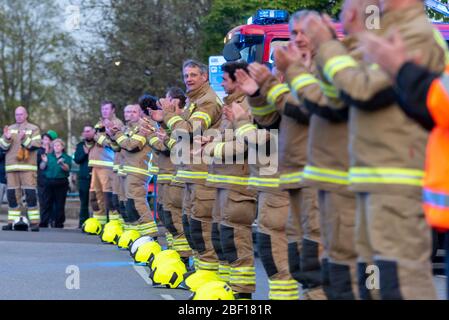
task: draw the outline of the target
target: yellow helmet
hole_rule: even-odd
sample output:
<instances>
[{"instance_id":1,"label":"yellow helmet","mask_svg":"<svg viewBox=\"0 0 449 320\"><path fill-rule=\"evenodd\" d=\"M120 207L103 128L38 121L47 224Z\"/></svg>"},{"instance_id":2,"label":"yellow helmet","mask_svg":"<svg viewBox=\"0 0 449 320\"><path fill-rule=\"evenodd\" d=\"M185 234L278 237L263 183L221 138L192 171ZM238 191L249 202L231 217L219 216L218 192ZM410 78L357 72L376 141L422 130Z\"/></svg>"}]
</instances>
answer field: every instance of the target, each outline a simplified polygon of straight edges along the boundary
<instances>
[{"instance_id":1,"label":"yellow helmet","mask_svg":"<svg viewBox=\"0 0 449 320\"><path fill-rule=\"evenodd\" d=\"M118 242L118 247L122 249L128 249L134 241L140 237L140 233L138 231L134 230L130 230L125 232L120 236L120 238Z\"/></svg>"},{"instance_id":2,"label":"yellow helmet","mask_svg":"<svg viewBox=\"0 0 449 320\"><path fill-rule=\"evenodd\" d=\"M138 248L145 243L152 242L155 240L150 236L142 236L135 240L129 248L131 257L133 257L134 258Z\"/></svg>"},{"instance_id":3,"label":"yellow helmet","mask_svg":"<svg viewBox=\"0 0 449 320\"><path fill-rule=\"evenodd\" d=\"M183 262L179 260L179 261L174 260L172 261L166 261L162 263L157 266L152 274L153 286L164 286L167 288L177 288L183 280L183 276L187 271L187 270Z\"/></svg>"},{"instance_id":4,"label":"yellow helmet","mask_svg":"<svg viewBox=\"0 0 449 320\"><path fill-rule=\"evenodd\" d=\"M213 281L205 284L198 288L191 299L195 300L235 300L233 292L231 288L227 283L220 281Z\"/></svg>"},{"instance_id":5,"label":"yellow helmet","mask_svg":"<svg viewBox=\"0 0 449 320\"><path fill-rule=\"evenodd\" d=\"M123 232L123 230L121 226L117 224L112 224L108 223L104 228L103 232L101 236L101 240L106 243L115 244L117 244L119 239Z\"/></svg>"},{"instance_id":6,"label":"yellow helmet","mask_svg":"<svg viewBox=\"0 0 449 320\"><path fill-rule=\"evenodd\" d=\"M196 292L200 287L209 282L216 281L221 281L220 278L216 272L207 270L196 270L198 271L188 273L184 276L184 280L183 287L190 290L194 292Z\"/></svg>"},{"instance_id":7,"label":"yellow helmet","mask_svg":"<svg viewBox=\"0 0 449 320\"><path fill-rule=\"evenodd\" d=\"M82 230L84 232L93 235L98 235L101 233L102 229L102 227L99 221L95 218L89 218L83 223Z\"/></svg>"},{"instance_id":8,"label":"yellow helmet","mask_svg":"<svg viewBox=\"0 0 449 320\"><path fill-rule=\"evenodd\" d=\"M134 257L135 262L138 263L143 263L145 264L162 250L161 246L155 241L151 241L143 244L138 248Z\"/></svg>"},{"instance_id":9,"label":"yellow helmet","mask_svg":"<svg viewBox=\"0 0 449 320\"><path fill-rule=\"evenodd\" d=\"M153 257L149 259L148 264L151 270L153 270L159 266L157 265L170 261L181 261L181 257L180 257L179 253L174 250L164 250L157 254Z\"/></svg>"}]
</instances>

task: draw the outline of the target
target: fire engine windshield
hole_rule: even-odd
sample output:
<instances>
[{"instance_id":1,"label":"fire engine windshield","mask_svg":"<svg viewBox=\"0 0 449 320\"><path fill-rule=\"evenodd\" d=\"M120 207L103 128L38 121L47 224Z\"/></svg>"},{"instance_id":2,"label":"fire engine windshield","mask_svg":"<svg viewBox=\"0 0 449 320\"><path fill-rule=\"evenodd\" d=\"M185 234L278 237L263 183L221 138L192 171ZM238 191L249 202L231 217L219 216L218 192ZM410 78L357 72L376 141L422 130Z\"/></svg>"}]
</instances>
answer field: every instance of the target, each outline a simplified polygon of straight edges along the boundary
<instances>
[{"instance_id":1,"label":"fire engine windshield","mask_svg":"<svg viewBox=\"0 0 449 320\"><path fill-rule=\"evenodd\" d=\"M224 54L226 60L237 60L242 59L250 63L256 61L261 61L263 56L263 41L264 37L261 35L242 35L238 34L233 36L229 42L225 46L224 52L232 52L235 54L228 56ZM229 49L232 48L232 50Z\"/></svg>"}]
</instances>

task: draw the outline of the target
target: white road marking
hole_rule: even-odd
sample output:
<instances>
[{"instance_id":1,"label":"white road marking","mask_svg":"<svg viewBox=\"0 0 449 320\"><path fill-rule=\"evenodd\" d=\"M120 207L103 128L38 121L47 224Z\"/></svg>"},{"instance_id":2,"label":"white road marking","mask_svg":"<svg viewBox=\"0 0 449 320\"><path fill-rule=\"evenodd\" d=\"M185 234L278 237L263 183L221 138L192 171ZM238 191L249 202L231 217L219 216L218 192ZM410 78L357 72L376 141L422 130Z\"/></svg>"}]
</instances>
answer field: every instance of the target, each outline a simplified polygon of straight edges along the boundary
<instances>
[{"instance_id":1,"label":"white road marking","mask_svg":"<svg viewBox=\"0 0 449 320\"><path fill-rule=\"evenodd\" d=\"M149 277L149 274L147 270L142 266L138 266L134 265L133 267L136 272L141 276L148 285L152 285L152 281Z\"/></svg>"},{"instance_id":2,"label":"white road marking","mask_svg":"<svg viewBox=\"0 0 449 320\"><path fill-rule=\"evenodd\" d=\"M145 267L141 266L134 265L133 267L136 272L141 276L148 285L152 285L153 284L151 279L149 277L149 273ZM175 299L172 295L166 294L160 294L161 297L165 300L175 300Z\"/></svg>"}]
</instances>

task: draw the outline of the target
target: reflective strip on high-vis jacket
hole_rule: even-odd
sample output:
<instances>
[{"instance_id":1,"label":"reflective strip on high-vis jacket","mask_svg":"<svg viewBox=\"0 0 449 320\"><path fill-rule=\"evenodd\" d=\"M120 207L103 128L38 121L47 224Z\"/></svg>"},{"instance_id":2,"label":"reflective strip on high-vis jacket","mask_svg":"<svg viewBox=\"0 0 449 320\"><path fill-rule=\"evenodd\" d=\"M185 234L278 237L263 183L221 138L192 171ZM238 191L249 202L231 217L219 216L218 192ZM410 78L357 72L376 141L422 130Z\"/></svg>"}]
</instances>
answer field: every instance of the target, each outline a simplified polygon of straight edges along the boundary
<instances>
[{"instance_id":1,"label":"reflective strip on high-vis jacket","mask_svg":"<svg viewBox=\"0 0 449 320\"><path fill-rule=\"evenodd\" d=\"M332 183L334 184L349 185L349 173L345 171L324 168L320 168L312 166L307 166L304 168L303 177L306 179L316 181Z\"/></svg>"},{"instance_id":2,"label":"reflective strip on high-vis jacket","mask_svg":"<svg viewBox=\"0 0 449 320\"><path fill-rule=\"evenodd\" d=\"M333 82L333 80L336 74L341 71L345 69L358 66L358 64L351 56L347 55L341 55L332 58L328 60L324 67L324 74L328 80L328 81Z\"/></svg>"},{"instance_id":3,"label":"reflective strip on high-vis jacket","mask_svg":"<svg viewBox=\"0 0 449 320\"><path fill-rule=\"evenodd\" d=\"M95 160L89 160L88 165L89 167L94 166L100 166L104 167L113 168L114 165L113 162L109 161Z\"/></svg>"},{"instance_id":4,"label":"reflective strip on high-vis jacket","mask_svg":"<svg viewBox=\"0 0 449 320\"><path fill-rule=\"evenodd\" d=\"M212 122L210 115L204 112L198 111L196 112L194 112L190 118L190 120L195 119L199 119L204 121L206 128L206 129L210 127Z\"/></svg>"},{"instance_id":5,"label":"reflective strip on high-vis jacket","mask_svg":"<svg viewBox=\"0 0 449 320\"><path fill-rule=\"evenodd\" d=\"M207 179L208 172L196 172L179 170L178 171L176 175L177 178L192 179Z\"/></svg>"},{"instance_id":6,"label":"reflective strip on high-vis jacket","mask_svg":"<svg viewBox=\"0 0 449 320\"><path fill-rule=\"evenodd\" d=\"M21 171L37 171L37 166L35 165L17 164L13 164L15 165L9 165L5 166L5 168L6 172Z\"/></svg>"},{"instance_id":7,"label":"reflective strip on high-vis jacket","mask_svg":"<svg viewBox=\"0 0 449 320\"><path fill-rule=\"evenodd\" d=\"M270 89L267 95L267 100L270 105L275 105L277 99L282 95L286 93L290 92L290 90L287 84L277 84Z\"/></svg>"},{"instance_id":8,"label":"reflective strip on high-vis jacket","mask_svg":"<svg viewBox=\"0 0 449 320\"><path fill-rule=\"evenodd\" d=\"M235 185L247 186L249 181L249 177L243 177L233 176L223 175L209 174L207 177L207 181L213 183L236 184Z\"/></svg>"}]
</instances>

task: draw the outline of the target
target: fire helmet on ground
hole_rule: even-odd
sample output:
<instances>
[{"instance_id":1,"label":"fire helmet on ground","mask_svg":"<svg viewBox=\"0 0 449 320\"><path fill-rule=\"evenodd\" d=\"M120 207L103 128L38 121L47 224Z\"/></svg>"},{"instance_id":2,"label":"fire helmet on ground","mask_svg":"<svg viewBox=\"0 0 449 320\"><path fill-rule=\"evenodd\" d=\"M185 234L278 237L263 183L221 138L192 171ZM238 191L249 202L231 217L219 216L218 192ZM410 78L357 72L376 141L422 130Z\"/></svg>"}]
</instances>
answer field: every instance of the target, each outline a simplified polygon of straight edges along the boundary
<instances>
[{"instance_id":1,"label":"fire helmet on ground","mask_svg":"<svg viewBox=\"0 0 449 320\"><path fill-rule=\"evenodd\" d=\"M151 270L154 270L158 265L159 264L165 263L167 261L181 261L181 258L178 252L174 250L164 250L157 254L148 261L148 264Z\"/></svg>"},{"instance_id":2,"label":"fire helmet on ground","mask_svg":"<svg viewBox=\"0 0 449 320\"><path fill-rule=\"evenodd\" d=\"M98 235L101 233L102 229L102 227L99 221L95 218L88 218L84 223L82 227L82 231L88 234L94 235Z\"/></svg>"},{"instance_id":3,"label":"fire helmet on ground","mask_svg":"<svg viewBox=\"0 0 449 320\"><path fill-rule=\"evenodd\" d=\"M173 261L166 261L158 265L152 274L153 286L164 286L167 288L177 288L183 280L183 276L187 271L185 264L181 261L171 260Z\"/></svg>"},{"instance_id":4,"label":"fire helmet on ground","mask_svg":"<svg viewBox=\"0 0 449 320\"><path fill-rule=\"evenodd\" d=\"M134 258L138 248L145 243L152 242L155 240L150 236L142 236L135 240L129 248L131 256Z\"/></svg>"},{"instance_id":5,"label":"fire helmet on ground","mask_svg":"<svg viewBox=\"0 0 449 320\"><path fill-rule=\"evenodd\" d=\"M109 224L111 225L106 225L103 232L101 236L101 240L106 243L115 244L117 244L120 237L123 233L123 229L120 225L116 224Z\"/></svg>"},{"instance_id":6,"label":"fire helmet on ground","mask_svg":"<svg viewBox=\"0 0 449 320\"><path fill-rule=\"evenodd\" d=\"M120 238L118 242L118 247L122 249L128 249L131 244L137 239L140 237L140 233L138 231L134 230L129 230L125 232L120 236Z\"/></svg>"},{"instance_id":7,"label":"fire helmet on ground","mask_svg":"<svg viewBox=\"0 0 449 320\"><path fill-rule=\"evenodd\" d=\"M221 281L220 277L219 276L216 272L207 270L198 270L184 275L184 280L183 287L184 287L194 292L196 292L200 287L209 282L216 281Z\"/></svg>"},{"instance_id":8,"label":"fire helmet on ground","mask_svg":"<svg viewBox=\"0 0 449 320\"><path fill-rule=\"evenodd\" d=\"M155 241L151 241L143 244L139 246L135 254L134 259L136 263L146 263L156 255L162 250L161 246Z\"/></svg>"},{"instance_id":9,"label":"fire helmet on ground","mask_svg":"<svg viewBox=\"0 0 449 320\"><path fill-rule=\"evenodd\" d=\"M197 289L192 298L194 300L235 300L233 292L230 286L226 283L222 281L214 281L206 283Z\"/></svg>"}]
</instances>

